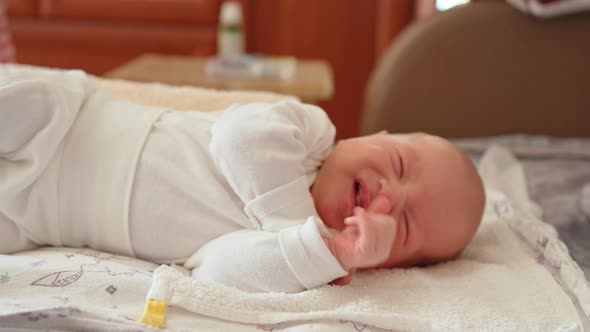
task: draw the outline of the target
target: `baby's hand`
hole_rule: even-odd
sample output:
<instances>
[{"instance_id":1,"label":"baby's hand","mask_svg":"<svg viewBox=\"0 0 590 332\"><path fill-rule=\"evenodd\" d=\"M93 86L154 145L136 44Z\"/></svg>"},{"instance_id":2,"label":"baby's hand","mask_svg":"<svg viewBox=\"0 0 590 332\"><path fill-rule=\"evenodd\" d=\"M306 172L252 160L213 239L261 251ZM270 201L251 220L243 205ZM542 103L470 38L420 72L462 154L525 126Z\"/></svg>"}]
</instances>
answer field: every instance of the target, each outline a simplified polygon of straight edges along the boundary
<instances>
[{"instance_id":1,"label":"baby's hand","mask_svg":"<svg viewBox=\"0 0 590 332\"><path fill-rule=\"evenodd\" d=\"M343 231L333 236L329 244L332 251L339 260L344 269L349 270L372 267L386 260L389 256L395 238L396 226L396 220L391 216L386 214L370 213L359 207L354 207L354 216L346 218L345 223L346 227Z\"/></svg>"},{"instance_id":2,"label":"baby's hand","mask_svg":"<svg viewBox=\"0 0 590 332\"><path fill-rule=\"evenodd\" d=\"M392 205L390 201L385 195L380 193L376 195L374 199L371 202L367 209L369 213L380 214L389 214L392 208Z\"/></svg>"}]
</instances>

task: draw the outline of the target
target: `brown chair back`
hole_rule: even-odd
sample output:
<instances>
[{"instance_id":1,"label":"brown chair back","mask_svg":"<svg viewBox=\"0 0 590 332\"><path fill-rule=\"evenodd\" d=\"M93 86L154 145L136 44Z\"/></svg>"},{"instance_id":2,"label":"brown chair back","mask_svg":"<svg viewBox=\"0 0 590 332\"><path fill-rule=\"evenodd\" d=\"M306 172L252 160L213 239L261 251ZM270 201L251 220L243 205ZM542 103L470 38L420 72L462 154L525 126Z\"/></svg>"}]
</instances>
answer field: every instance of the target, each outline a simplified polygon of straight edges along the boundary
<instances>
[{"instance_id":1,"label":"brown chair back","mask_svg":"<svg viewBox=\"0 0 590 332\"><path fill-rule=\"evenodd\" d=\"M547 20L543 20L525 15L503 2L484 1L474 3L434 15L410 26L393 43L372 75L367 89L362 131L365 135L384 129L394 132L422 131L447 137L457 137L520 133L566 136L590 136L590 12Z\"/></svg>"}]
</instances>

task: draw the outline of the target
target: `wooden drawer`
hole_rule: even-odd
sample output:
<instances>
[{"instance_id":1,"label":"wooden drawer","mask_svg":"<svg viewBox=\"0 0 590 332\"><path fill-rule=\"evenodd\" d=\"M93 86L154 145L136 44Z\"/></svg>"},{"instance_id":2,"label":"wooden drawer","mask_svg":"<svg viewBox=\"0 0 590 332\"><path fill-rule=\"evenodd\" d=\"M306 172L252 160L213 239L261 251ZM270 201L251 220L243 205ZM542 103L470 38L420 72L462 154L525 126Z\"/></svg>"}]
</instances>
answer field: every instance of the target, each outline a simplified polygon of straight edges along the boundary
<instances>
[{"instance_id":1,"label":"wooden drawer","mask_svg":"<svg viewBox=\"0 0 590 332\"><path fill-rule=\"evenodd\" d=\"M44 46L34 45L25 45L19 47L17 51L17 62L41 66L69 69L82 69L92 74L100 75L133 59L142 54L136 51L122 51L101 53L94 50L74 49L69 49L63 48L57 49ZM43 57L38 55L43 53Z\"/></svg>"},{"instance_id":2,"label":"wooden drawer","mask_svg":"<svg viewBox=\"0 0 590 332\"><path fill-rule=\"evenodd\" d=\"M147 52L164 52L168 53L183 52L194 49L198 44L213 53L215 49L216 37L216 28L209 27L177 25L110 23L95 22L91 23L60 20L11 19L10 24L15 44L29 44L46 45L50 47L71 47L97 49L107 52L115 52L119 49L141 49Z\"/></svg>"},{"instance_id":3,"label":"wooden drawer","mask_svg":"<svg viewBox=\"0 0 590 332\"><path fill-rule=\"evenodd\" d=\"M6 0L7 12L9 16L37 16L38 1L36 0Z\"/></svg>"},{"instance_id":4,"label":"wooden drawer","mask_svg":"<svg viewBox=\"0 0 590 332\"><path fill-rule=\"evenodd\" d=\"M184 54L211 55L215 53L216 47L216 30L214 26L160 24L136 24L117 22L95 22L91 23L65 19L55 20L49 20L13 17L10 22L14 43L16 47L18 62L44 66L68 68L80 68L96 74L100 74L117 66L141 54L148 52L170 54Z\"/></svg>"},{"instance_id":5,"label":"wooden drawer","mask_svg":"<svg viewBox=\"0 0 590 332\"><path fill-rule=\"evenodd\" d=\"M220 5L220 0L39 0L39 15L44 17L65 18L108 20L115 21L119 20L130 21L188 23L215 24L218 20L218 16Z\"/></svg>"}]
</instances>

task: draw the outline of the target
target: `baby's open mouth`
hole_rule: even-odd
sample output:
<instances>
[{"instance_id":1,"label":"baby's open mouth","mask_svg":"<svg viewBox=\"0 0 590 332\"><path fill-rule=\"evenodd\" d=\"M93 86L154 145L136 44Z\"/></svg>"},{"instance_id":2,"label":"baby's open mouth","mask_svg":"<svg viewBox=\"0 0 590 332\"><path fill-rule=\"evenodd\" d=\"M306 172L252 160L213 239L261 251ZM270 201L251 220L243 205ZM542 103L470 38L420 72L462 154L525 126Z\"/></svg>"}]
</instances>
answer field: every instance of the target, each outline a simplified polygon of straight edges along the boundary
<instances>
[{"instance_id":1,"label":"baby's open mouth","mask_svg":"<svg viewBox=\"0 0 590 332\"><path fill-rule=\"evenodd\" d=\"M356 205L365 209L368 208L371 196L365 183L360 178L356 178L353 182L352 197L351 201L352 201L351 215L353 215L352 210Z\"/></svg>"}]
</instances>

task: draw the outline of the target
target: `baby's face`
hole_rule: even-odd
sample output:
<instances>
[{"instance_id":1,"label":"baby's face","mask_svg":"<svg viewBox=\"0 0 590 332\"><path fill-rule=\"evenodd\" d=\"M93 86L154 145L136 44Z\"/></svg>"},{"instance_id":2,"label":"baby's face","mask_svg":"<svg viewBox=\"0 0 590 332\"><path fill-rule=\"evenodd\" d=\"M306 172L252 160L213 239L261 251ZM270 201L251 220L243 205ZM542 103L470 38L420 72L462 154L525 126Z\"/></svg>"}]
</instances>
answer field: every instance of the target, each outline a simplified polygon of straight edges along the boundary
<instances>
[{"instance_id":1,"label":"baby's face","mask_svg":"<svg viewBox=\"0 0 590 332\"><path fill-rule=\"evenodd\" d=\"M479 224L484 204L484 194L481 180L470 160L454 145L439 137L422 134L412 134L390 135L381 133L347 140L339 142L320 168L317 178L311 189L317 211L327 226L339 230L344 229L344 219L353 215L352 208L359 205L367 210L376 194L381 193L389 199L391 209L386 212L394 217L397 222L395 240L389 258L377 267L408 266L432 263L449 259L460 253L473 236Z\"/></svg>"}]
</instances>

